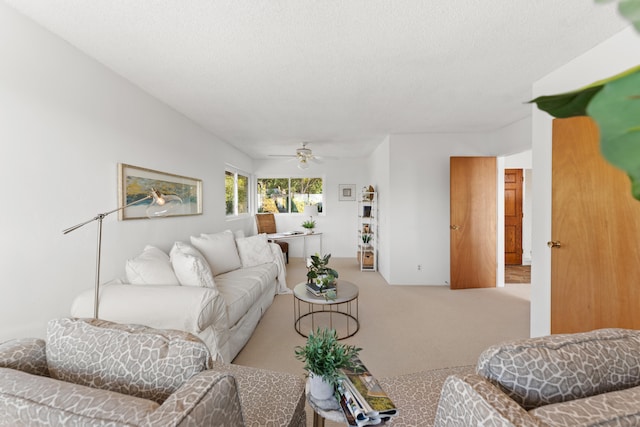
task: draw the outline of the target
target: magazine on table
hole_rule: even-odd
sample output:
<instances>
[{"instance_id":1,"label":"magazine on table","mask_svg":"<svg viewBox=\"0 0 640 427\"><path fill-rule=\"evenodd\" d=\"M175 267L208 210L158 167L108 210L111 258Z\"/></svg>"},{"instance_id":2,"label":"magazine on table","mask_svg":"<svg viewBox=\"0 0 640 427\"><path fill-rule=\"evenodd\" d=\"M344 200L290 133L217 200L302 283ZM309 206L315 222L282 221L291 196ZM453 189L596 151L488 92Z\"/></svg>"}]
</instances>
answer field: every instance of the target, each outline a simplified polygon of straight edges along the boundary
<instances>
[{"instance_id":1,"label":"magazine on table","mask_svg":"<svg viewBox=\"0 0 640 427\"><path fill-rule=\"evenodd\" d=\"M359 427L380 424L388 420L397 415L397 409L395 405L381 387L377 380L371 374L359 358L354 358L356 366L353 370L342 369L343 377L339 382L338 389L341 400L341 405L350 425L355 425Z\"/></svg>"}]
</instances>

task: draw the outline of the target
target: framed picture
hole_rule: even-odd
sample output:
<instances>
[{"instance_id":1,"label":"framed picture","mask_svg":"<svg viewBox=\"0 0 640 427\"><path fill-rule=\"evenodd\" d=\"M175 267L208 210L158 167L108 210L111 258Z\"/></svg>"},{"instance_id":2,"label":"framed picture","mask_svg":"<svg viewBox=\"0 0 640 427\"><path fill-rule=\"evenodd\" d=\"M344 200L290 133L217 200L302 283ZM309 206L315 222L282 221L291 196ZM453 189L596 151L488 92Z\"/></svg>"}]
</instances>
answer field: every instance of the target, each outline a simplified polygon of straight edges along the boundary
<instances>
[{"instance_id":1,"label":"framed picture","mask_svg":"<svg viewBox=\"0 0 640 427\"><path fill-rule=\"evenodd\" d=\"M122 207L148 196L152 188L163 194L178 196L182 202L181 207L171 212L166 216L174 216L197 215L202 214L202 180L168 173L120 163L118 167L118 206ZM139 219L147 219L146 209L153 200L149 200L118 211L120 220Z\"/></svg>"},{"instance_id":2,"label":"framed picture","mask_svg":"<svg viewBox=\"0 0 640 427\"><path fill-rule=\"evenodd\" d=\"M355 201L356 196L355 191L355 184L340 184L339 187L339 201Z\"/></svg>"}]
</instances>

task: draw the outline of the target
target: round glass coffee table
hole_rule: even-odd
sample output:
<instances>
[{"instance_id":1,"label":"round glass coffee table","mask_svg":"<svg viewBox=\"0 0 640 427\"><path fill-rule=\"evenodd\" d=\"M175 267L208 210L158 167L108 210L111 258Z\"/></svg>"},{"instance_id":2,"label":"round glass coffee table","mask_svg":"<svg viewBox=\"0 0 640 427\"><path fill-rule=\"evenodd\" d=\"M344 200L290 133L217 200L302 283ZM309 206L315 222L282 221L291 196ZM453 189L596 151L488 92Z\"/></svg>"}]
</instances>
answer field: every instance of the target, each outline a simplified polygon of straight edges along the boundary
<instances>
[{"instance_id":1,"label":"round glass coffee table","mask_svg":"<svg viewBox=\"0 0 640 427\"><path fill-rule=\"evenodd\" d=\"M358 308L358 299L359 291L357 285L344 280L338 280L336 287L337 295L335 299L329 301L323 296L317 296L306 289L306 282L296 285L293 291L294 295L294 328L302 337L307 337L308 333L303 332L305 326L311 326L308 330L315 331L318 326L326 326L336 330L338 334L338 339L342 340L354 335L359 331Z\"/></svg>"}]
</instances>

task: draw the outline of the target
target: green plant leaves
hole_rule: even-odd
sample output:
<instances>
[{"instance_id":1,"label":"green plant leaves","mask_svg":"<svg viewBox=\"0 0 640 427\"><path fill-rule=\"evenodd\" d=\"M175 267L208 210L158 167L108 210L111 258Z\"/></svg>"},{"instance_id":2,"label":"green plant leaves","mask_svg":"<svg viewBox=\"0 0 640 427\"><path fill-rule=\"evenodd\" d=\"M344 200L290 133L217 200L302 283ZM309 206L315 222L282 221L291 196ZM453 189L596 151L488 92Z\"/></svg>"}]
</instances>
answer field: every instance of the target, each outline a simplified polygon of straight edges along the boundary
<instances>
[{"instance_id":1,"label":"green plant leaves","mask_svg":"<svg viewBox=\"0 0 640 427\"><path fill-rule=\"evenodd\" d=\"M626 18L632 22L636 30L640 32L640 0L621 0L618 8L620 13Z\"/></svg>"},{"instance_id":2,"label":"green plant leaves","mask_svg":"<svg viewBox=\"0 0 640 427\"><path fill-rule=\"evenodd\" d=\"M640 70L619 79L607 83L597 95L593 97L587 108L587 112L596 122L600 130L601 146L601 151L603 155L610 163L627 172L632 182L632 191L634 198L640 200Z\"/></svg>"},{"instance_id":3,"label":"green plant leaves","mask_svg":"<svg viewBox=\"0 0 640 427\"><path fill-rule=\"evenodd\" d=\"M606 159L615 166L625 171L631 179L633 196L640 201L640 66L636 66L624 72L603 80L598 81L579 90L556 95L538 97L530 102L537 104L538 108L557 118L562 118L585 115L591 116L599 126L601 152ZM640 4L640 0L633 1Z\"/></svg>"}]
</instances>

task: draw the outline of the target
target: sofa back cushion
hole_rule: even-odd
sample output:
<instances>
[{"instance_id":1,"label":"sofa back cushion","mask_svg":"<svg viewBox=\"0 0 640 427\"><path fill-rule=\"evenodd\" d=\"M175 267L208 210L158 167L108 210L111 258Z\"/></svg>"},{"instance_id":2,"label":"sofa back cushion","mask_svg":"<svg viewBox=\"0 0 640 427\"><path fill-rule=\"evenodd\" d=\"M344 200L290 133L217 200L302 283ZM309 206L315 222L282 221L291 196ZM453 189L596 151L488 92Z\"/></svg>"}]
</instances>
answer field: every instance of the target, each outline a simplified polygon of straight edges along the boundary
<instances>
[{"instance_id":1,"label":"sofa back cushion","mask_svg":"<svg viewBox=\"0 0 640 427\"><path fill-rule=\"evenodd\" d=\"M584 333L551 335L551 336L514 341L490 347L481 354L476 367L476 372L498 386L508 395L527 410L544 405L581 398L640 385L640 331L621 329L601 329Z\"/></svg>"},{"instance_id":2,"label":"sofa back cushion","mask_svg":"<svg viewBox=\"0 0 640 427\"><path fill-rule=\"evenodd\" d=\"M161 403L187 380L197 373L212 367L212 361L206 345L196 337L186 332L170 330L159 330L140 325L123 325L96 319L81 319L65 318L52 320L48 323L46 348L48 369L51 377L64 381L100 389L108 390L152 400Z\"/></svg>"},{"instance_id":3,"label":"sofa back cushion","mask_svg":"<svg viewBox=\"0 0 640 427\"><path fill-rule=\"evenodd\" d=\"M199 237L194 236L190 236L191 244L200 251L208 263L214 276L238 269L242 267L241 261L237 249L234 236L232 232L228 230L219 233L211 234L203 234Z\"/></svg>"}]
</instances>

